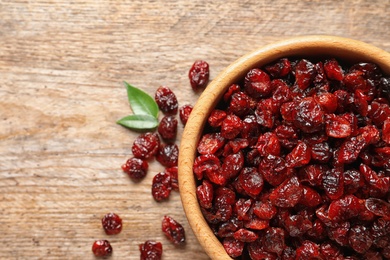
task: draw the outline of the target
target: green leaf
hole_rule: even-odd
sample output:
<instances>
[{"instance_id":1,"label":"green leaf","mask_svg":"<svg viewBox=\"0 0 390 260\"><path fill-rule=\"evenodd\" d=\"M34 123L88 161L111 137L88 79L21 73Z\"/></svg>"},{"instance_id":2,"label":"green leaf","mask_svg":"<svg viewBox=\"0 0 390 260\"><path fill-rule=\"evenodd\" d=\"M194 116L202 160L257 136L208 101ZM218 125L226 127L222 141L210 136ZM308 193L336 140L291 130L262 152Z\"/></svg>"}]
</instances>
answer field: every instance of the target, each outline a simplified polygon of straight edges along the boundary
<instances>
[{"instance_id":1,"label":"green leaf","mask_svg":"<svg viewBox=\"0 0 390 260\"><path fill-rule=\"evenodd\" d=\"M153 118L157 118L159 110L158 106L154 99L149 95L143 91L135 87L134 87L126 82L124 82L127 92L128 100L130 104L130 106L134 114L139 115L149 115L155 117Z\"/></svg>"},{"instance_id":2,"label":"green leaf","mask_svg":"<svg viewBox=\"0 0 390 260\"><path fill-rule=\"evenodd\" d=\"M154 129L158 126L158 122L157 118L154 117L149 115L129 115L117 121L117 123L123 126L131 129L140 130Z\"/></svg>"}]
</instances>

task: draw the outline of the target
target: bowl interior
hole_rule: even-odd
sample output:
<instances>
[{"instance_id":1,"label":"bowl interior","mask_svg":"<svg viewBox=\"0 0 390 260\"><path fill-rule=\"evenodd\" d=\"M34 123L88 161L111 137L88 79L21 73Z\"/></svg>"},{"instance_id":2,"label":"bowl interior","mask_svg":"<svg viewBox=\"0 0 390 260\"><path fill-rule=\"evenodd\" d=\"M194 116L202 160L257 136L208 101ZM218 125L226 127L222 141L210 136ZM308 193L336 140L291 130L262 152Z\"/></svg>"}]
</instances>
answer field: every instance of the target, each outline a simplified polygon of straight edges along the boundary
<instances>
[{"instance_id":1,"label":"bowl interior","mask_svg":"<svg viewBox=\"0 0 390 260\"><path fill-rule=\"evenodd\" d=\"M189 223L199 242L212 259L230 259L220 242L214 235L208 224L202 214L196 196L196 183L192 169L196 153L196 148L208 116L211 111L216 105L224 93L230 85L242 79L249 70L256 67L261 67L280 58L297 56L302 57L333 57L350 63L359 62L372 62L378 64L386 75L390 75L390 53L369 44L354 40L345 38L330 36L306 36L293 38L265 46L236 60L215 78L204 91L198 100L192 111L183 133L180 147L179 160L179 185L182 203Z\"/></svg>"}]
</instances>

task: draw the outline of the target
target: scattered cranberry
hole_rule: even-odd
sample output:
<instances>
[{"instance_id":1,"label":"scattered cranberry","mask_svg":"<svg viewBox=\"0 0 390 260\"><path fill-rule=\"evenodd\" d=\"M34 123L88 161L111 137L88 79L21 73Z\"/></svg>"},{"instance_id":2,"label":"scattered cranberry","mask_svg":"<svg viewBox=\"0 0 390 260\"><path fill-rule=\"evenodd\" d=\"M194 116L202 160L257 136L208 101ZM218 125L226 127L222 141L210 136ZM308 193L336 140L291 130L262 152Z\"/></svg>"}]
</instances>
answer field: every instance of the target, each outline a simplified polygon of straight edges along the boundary
<instances>
[{"instance_id":1,"label":"scattered cranberry","mask_svg":"<svg viewBox=\"0 0 390 260\"><path fill-rule=\"evenodd\" d=\"M167 168L165 169L165 173L170 175L171 181L171 185L173 190L178 191L179 191L178 176L178 167L176 166L172 166L174 167Z\"/></svg>"},{"instance_id":2,"label":"scattered cranberry","mask_svg":"<svg viewBox=\"0 0 390 260\"><path fill-rule=\"evenodd\" d=\"M165 86L160 86L156 91L155 96L155 100L159 108L163 113L171 115L177 114L178 108L178 102L176 96L170 88Z\"/></svg>"},{"instance_id":3,"label":"scattered cranberry","mask_svg":"<svg viewBox=\"0 0 390 260\"><path fill-rule=\"evenodd\" d=\"M118 234L121 232L122 228L122 220L117 214L113 213L107 213L102 219L102 225L107 235L113 235Z\"/></svg>"},{"instance_id":4,"label":"scattered cranberry","mask_svg":"<svg viewBox=\"0 0 390 260\"><path fill-rule=\"evenodd\" d=\"M177 127L178 123L177 119L173 116L164 116L161 120L158 126L158 132L163 139L166 140L173 140L176 138L177 132Z\"/></svg>"},{"instance_id":5,"label":"scattered cranberry","mask_svg":"<svg viewBox=\"0 0 390 260\"><path fill-rule=\"evenodd\" d=\"M145 241L145 243L139 245L140 255L140 259L143 260L160 260L162 257L163 247L162 249L162 244L159 242L148 240L149 241Z\"/></svg>"},{"instance_id":6,"label":"scattered cranberry","mask_svg":"<svg viewBox=\"0 0 390 260\"><path fill-rule=\"evenodd\" d=\"M193 107L192 106L187 104L187 105L182 106L179 111L179 116L181 121L183 125L186 125L187 122L191 112L192 112Z\"/></svg>"},{"instance_id":7,"label":"scattered cranberry","mask_svg":"<svg viewBox=\"0 0 390 260\"><path fill-rule=\"evenodd\" d=\"M209 80L209 64L206 62L202 60L199 60L195 61L191 68L190 68L188 76L189 76L190 82L191 85L194 90L198 90L206 87L207 84Z\"/></svg>"},{"instance_id":8,"label":"scattered cranberry","mask_svg":"<svg viewBox=\"0 0 390 260\"><path fill-rule=\"evenodd\" d=\"M185 243L185 233L184 229L180 223L179 223L171 217L169 216L164 216L162 222L162 230L165 235L168 239L170 241L174 244L176 245L180 245L184 243Z\"/></svg>"},{"instance_id":9,"label":"scattered cranberry","mask_svg":"<svg viewBox=\"0 0 390 260\"><path fill-rule=\"evenodd\" d=\"M148 162L144 160L137 158L129 158L123 166L122 164L122 170L126 173L127 173L129 177L133 180L137 181L142 179L146 176L148 168Z\"/></svg>"},{"instance_id":10,"label":"scattered cranberry","mask_svg":"<svg viewBox=\"0 0 390 260\"><path fill-rule=\"evenodd\" d=\"M156 156L157 161L166 167L172 167L177 166L178 162L178 155L179 151L178 150L178 146L175 144L162 144Z\"/></svg>"},{"instance_id":11,"label":"scattered cranberry","mask_svg":"<svg viewBox=\"0 0 390 260\"><path fill-rule=\"evenodd\" d=\"M313 61L308 59L293 60L283 58L261 68L253 68L245 74L244 78L229 87L224 94L222 99L210 114L205 129L199 140L193 170L197 183L196 195L203 215L230 257L240 259L386 259L390 256L390 123L389 78L384 76L377 65L371 63L343 64L334 58Z\"/></svg>"},{"instance_id":12,"label":"scattered cranberry","mask_svg":"<svg viewBox=\"0 0 390 260\"><path fill-rule=\"evenodd\" d=\"M171 175L167 173L161 172L155 175L153 179L152 186L152 194L153 198L157 201L160 201L168 199L172 189L171 180Z\"/></svg>"},{"instance_id":13,"label":"scattered cranberry","mask_svg":"<svg viewBox=\"0 0 390 260\"><path fill-rule=\"evenodd\" d=\"M108 240L98 240L94 242L92 246L92 250L93 254L97 257L107 257L111 255L113 250Z\"/></svg>"},{"instance_id":14,"label":"scattered cranberry","mask_svg":"<svg viewBox=\"0 0 390 260\"><path fill-rule=\"evenodd\" d=\"M140 135L135 139L132 148L132 152L135 158L146 159L152 158L155 154L156 155L159 149L160 144L160 140L157 134L149 132Z\"/></svg>"}]
</instances>

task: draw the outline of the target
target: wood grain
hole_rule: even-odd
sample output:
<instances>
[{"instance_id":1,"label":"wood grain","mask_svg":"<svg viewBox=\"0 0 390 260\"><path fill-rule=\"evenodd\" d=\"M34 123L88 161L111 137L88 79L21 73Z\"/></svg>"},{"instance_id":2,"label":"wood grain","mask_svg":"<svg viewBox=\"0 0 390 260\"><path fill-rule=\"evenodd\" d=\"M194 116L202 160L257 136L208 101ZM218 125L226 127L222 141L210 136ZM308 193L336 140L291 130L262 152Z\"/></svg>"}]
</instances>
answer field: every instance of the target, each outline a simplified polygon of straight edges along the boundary
<instances>
[{"instance_id":1,"label":"wood grain","mask_svg":"<svg viewBox=\"0 0 390 260\"><path fill-rule=\"evenodd\" d=\"M148 176L140 183L133 183L119 168L131 154L131 145L137 134L115 124L116 119L131 113L122 81L127 81L153 95L157 86L166 85L174 90L181 105L195 103L199 95L190 89L187 73L194 60L205 59L211 64L211 79L225 67L240 56L265 44L292 36L312 34L330 34L361 40L390 51L388 32L390 28L390 1L290 1L284 0L268 1L133 1L87 0L81 1L23 0L1 0L0 5L0 209L2 216L0 220L0 259L92 259L91 246L95 239L105 238L110 240L114 249L113 259L139 259L138 244L148 239L160 240L164 247L164 259L208 259L187 224L178 193L173 193L169 202L155 203L150 194L150 186L153 176L164 169L157 163L151 160ZM176 248L166 240L160 230L161 219L166 213L184 224L187 234L186 247ZM101 229L100 218L111 210L121 215L124 221L123 233L108 238ZM181 125L177 141L179 145L182 130Z\"/></svg>"}]
</instances>

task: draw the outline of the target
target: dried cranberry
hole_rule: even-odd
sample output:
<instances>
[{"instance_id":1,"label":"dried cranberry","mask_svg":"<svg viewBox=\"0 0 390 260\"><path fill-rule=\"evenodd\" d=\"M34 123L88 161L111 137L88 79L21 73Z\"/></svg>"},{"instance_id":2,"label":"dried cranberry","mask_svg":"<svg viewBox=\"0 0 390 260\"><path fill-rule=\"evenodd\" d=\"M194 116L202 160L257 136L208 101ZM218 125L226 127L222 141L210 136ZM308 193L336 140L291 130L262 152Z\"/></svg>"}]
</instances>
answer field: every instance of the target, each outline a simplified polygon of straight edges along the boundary
<instances>
[{"instance_id":1,"label":"dried cranberry","mask_svg":"<svg viewBox=\"0 0 390 260\"><path fill-rule=\"evenodd\" d=\"M159 242L148 240L141 244L139 245L140 255L140 259L143 260L161 260L162 256L163 250L162 244Z\"/></svg>"},{"instance_id":2,"label":"dried cranberry","mask_svg":"<svg viewBox=\"0 0 390 260\"><path fill-rule=\"evenodd\" d=\"M326 194L330 199L334 200L339 198L343 195L344 191L344 183L342 169L338 168L334 168L325 172L325 174L323 174L322 184L324 191L325 189Z\"/></svg>"},{"instance_id":3,"label":"dried cranberry","mask_svg":"<svg viewBox=\"0 0 390 260\"><path fill-rule=\"evenodd\" d=\"M261 219L271 220L277 213L277 208L271 204L271 202L267 200L267 201L262 202L260 201L256 201L253 207L253 213L258 217Z\"/></svg>"},{"instance_id":4,"label":"dried cranberry","mask_svg":"<svg viewBox=\"0 0 390 260\"><path fill-rule=\"evenodd\" d=\"M166 167L172 167L177 166L178 160L178 155L179 151L178 150L178 146L175 144L162 144L156 156L157 161Z\"/></svg>"},{"instance_id":5,"label":"dried cranberry","mask_svg":"<svg viewBox=\"0 0 390 260\"><path fill-rule=\"evenodd\" d=\"M208 119L208 123L209 123L211 127L219 127L221 126L224 119L226 118L227 114L225 111L217 109L216 109L212 111Z\"/></svg>"},{"instance_id":6,"label":"dried cranberry","mask_svg":"<svg viewBox=\"0 0 390 260\"><path fill-rule=\"evenodd\" d=\"M238 92L242 90L241 89L240 86L236 84L232 84L227 90L223 97L223 98L225 102L229 102L231 98L231 97L233 94Z\"/></svg>"},{"instance_id":7,"label":"dried cranberry","mask_svg":"<svg viewBox=\"0 0 390 260\"><path fill-rule=\"evenodd\" d=\"M219 133L210 133L212 134L207 134L203 135L197 147L197 149L198 153L203 154L214 154L221 148L222 148L226 141L226 139Z\"/></svg>"},{"instance_id":8,"label":"dried cranberry","mask_svg":"<svg viewBox=\"0 0 390 260\"><path fill-rule=\"evenodd\" d=\"M365 200L365 206L369 211L373 213L377 216L383 217L383 219L388 220L390 220L390 203L387 202L383 200L376 198L369 198Z\"/></svg>"},{"instance_id":9,"label":"dried cranberry","mask_svg":"<svg viewBox=\"0 0 390 260\"><path fill-rule=\"evenodd\" d=\"M276 253L277 255L281 255L286 246L285 245L285 233L283 229L270 227L265 230L264 241L264 249L269 252Z\"/></svg>"},{"instance_id":10,"label":"dried cranberry","mask_svg":"<svg viewBox=\"0 0 390 260\"><path fill-rule=\"evenodd\" d=\"M225 158L222 165L222 171L224 174L228 179L235 178L241 170L243 168L244 162L244 158L243 153L239 151L239 152L232 154L227 155Z\"/></svg>"},{"instance_id":11,"label":"dried cranberry","mask_svg":"<svg viewBox=\"0 0 390 260\"><path fill-rule=\"evenodd\" d=\"M279 78L287 76L291 71L291 62L286 58L282 58L278 60L275 63L265 66L265 70L274 78Z\"/></svg>"},{"instance_id":12,"label":"dried cranberry","mask_svg":"<svg viewBox=\"0 0 390 260\"><path fill-rule=\"evenodd\" d=\"M107 257L111 255L113 250L112 251L112 247L109 242L110 241L104 240L98 240L94 242L92 246L92 250L93 254L97 257Z\"/></svg>"},{"instance_id":13,"label":"dried cranberry","mask_svg":"<svg viewBox=\"0 0 390 260\"><path fill-rule=\"evenodd\" d=\"M177 119L173 116L164 116L161 120L158 126L158 132L163 139L168 140L173 140L176 138L177 132L177 127L178 123Z\"/></svg>"},{"instance_id":14,"label":"dried cranberry","mask_svg":"<svg viewBox=\"0 0 390 260\"><path fill-rule=\"evenodd\" d=\"M132 152L134 156L134 157L142 159L148 159L152 157L157 154L158 151L160 146L160 140L157 134L149 132L148 132L138 136L134 141L133 145L132 146Z\"/></svg>"},{"instance_id":15,"label":"dried cranberry","mask_svg":"<svg viewBox=\"0 0 390 260\"><path fill-rule=\"evenodd\" d=\"M257 238L258 240L258 235L254 232L244 228L242 228L234 232L233 236L236 240L244 242L254 242Z\"/></svg>"},{"instance_id":16,"label":"dried cranberry","mask_svg":"<svg viewBox=\"0 0 390 260\"><path fill-rule=\"evenodd\" d=\"M292 112L293 121L295 126L299 129L306 133L313 133L318 131L322 128L325 121L325 116L323 111L320 105L318 105L312 97L308 97L303 99L298 102Z\"/></svg>"},{"instance_id":17,"label":"dried cranberry","mask_svg":"<svg viewBox=\"0 0 390 260\"><path fill-rule=\"evenodd\" d=\"M288 179L287 179L271 192L269 198L273 205L274 205L278 207L292 207L296 205L299 201L301 198L303 194L303 190L297 177L294 176Z\"/></svg>"},{"instance_id":18,"label":"dried cranberry","mask_svg":"<svg viewBox=\"0 0 390 260\"><path fill-rule=\"evenodd\" d=\"M328 114L325 121L326 123L326 130L325 130L328 136L336 138L345 138L350 136L352 132L352 129L349 121L342 116L338 116L333 114Z\"/></svg>"},{"instance_id":19,"label":"dried cranberry","mask_svg":"<svg viewBox=\"0 0 390 260\"><path fill-rule=\"evenodd\" d=\"M178 168L177 166L173 166L165 169L165 173L170 175L171 179L171 185L173 190L178 191L179 191L178 174Z\"/></svg>"},{"instance_id":20,"label":"dried cranberry","mask_svg":"<svg viewBox=\"0 0 390 260\"><path fill-rule=\"evenodd\" d=\"M342 81L344 76L343 73L341 66L338 64L337 60L333 59L329 60L327 60L324 64L324 68L326 75L328 79L333 80Z\"/></svg>"},{"instance_id":21,"label":"dried cranberry","mask_svg":"<svg viewBox=\"0 0 390 260\"><path fill-rule=\"evenodd\" d=\"M213 186L209 181L205 180L203 180L202 185L199 185L196 190L197 197L202 208L210 209L212 207L212 203L214 195L213 196L214 191Z\"/></svg>"},{"instance_id":22,"label":"dried cranberry","mask_svg":"<svg viewBox=\"0 0 390 260\"><path fill-rule=\"evenodd\" d=\"M201 180L205 175L208 176L208 175L213 173L214 172L218 172L221 168L220 162L218 158L214 155L210 154L205 154L207 155L201 155L196 158L194 162L193 169L194 173L198 180Z\"/></svg>"},{"instance_id":23,"label":"dried cranberry","mask_svg":"<svg viewBox=\"0 0 390 260\"><path fill-rule=\"evenodd\" d=\"M308 88L312 82L314 78L315 74L315 66L309 61L305 59L301 59L295 66L295 76L296 80L295 84L302 90L304 90Z\"/></svg>"},{"instance_id":24,"label":"dried cranberry","mask_svg":"<svg viewBox=\"0 0 390 260\"><path fill-rule=\"evenodd\" d=\"M168 239L170 241L174 244L176 245L180 245L184 243L185 243L185 231L182 225L175 220L171 217L169 216L164 216L162 222L162 230L165 235Z\"/></svg>"},{"instance_id":25,"label":"dried cranberry","mask_svg":"<svg viewBox=\"0 0 390 260\"><path fill-rule=\"evenodd\" d=\"M223 245L228 255L233 258L241 256L244 248L244 242L243 242L231 237L228 237L223 240Z\"/></svg>"},{"instance_id":26,"label":"dried cranberry","mask_svg":"<svg viewBox=\"0 0 390 260\"><path fill-rule=\"evenodd\" d=\"M191 112L192 112L193 107L192 106L187 104L188 105L185 105L181 107L180 106L179 112L179 116L181 121L183 125L186 125L187 122Z\"/></svg>"},{"instance_id":27,"label":"dried cranberry","mask_svg":"<svg viewBox=\"0 0 390 260\"><path fill-rule=\"evenodd\" d=\"M229 115L222 121L221 128L221 136L227 139L232 139L236 137L240 132L240 131L243 126L242 120L237 116L232 114L230 115Z\"/></svg>"},{"instance_id":28,"label":"dried cranberry","mask_svg":"<svg viewBox=\"0 0 390 260\"><path fill-rule=\"evenodd\" d=\"M171 175L163 172L160 172L155 175L152 182L152 194L153 198L157 201L160 201L168 199L172 189L171 182Z\"/></svg>"},{"instance_id":29,"label":"dried cranberry","mask_svg":"<svg viewBox=\"0 0 390 260\"><path fill-rule=\"evenodd\" d=\"M256 169L257 168L251 167L245 167L241 172L238 178L238 180L240 183L240 185L245 191L248 195L255 198L262 190L263 188L263 182L264 184L263 178Z\"/></svg>"},{"instance_id":30,"label":"dried cranberry","mask_svg":"<svg viewBox=\"0 0 390 260\"><path fill-rule=\"evenodd\" d=\"M337 109L337 97L333 94L329 92L323 92L321 93L317 93L314 97L315 100L321 107L326 113L334 113Z\"/></svg>"},{"instance_id":31,"label":"dried cranberry","mask_svg":"<svg viewBox=\"0 0 390 260\"><path fill-rule=\"evenodd\" d=\"M373 241L369 229L362 225L356 225L350 229L348 236L349 244L355 251L359 253L363 253L369 249L370 248Z\"/></svg>"},{"instance_id":32,"label":"dried cranberry","mask_svg":"<svg viewBox=\"0 0 390 260\"><path fill-rule=\"evenodd\" d=\"M189 71L188 76L190 80L191 87L195 90L205 88L209 80L209 73L210 75L209 69L209 65L206 61L200 60L196 60L192 66Z\"/></svg>"},{"instance_id":33,"label":"dried cranberry","mask_svg":"<svg viewBox=\"0 0 390 260\"><path fill-rule=\"evenodd\" d=\"M122 228L122 220L117 214L113 213L107 213L102 219L102 225L104 230L107 235L113 235L118 234L121 232Z\"/></svg>"},{"instance_id":34,"label":"dried cranberry","mask_svg":"<svg viewBox=\"0 0 390 260\"><path fill-rule=\"evenodd\" d=\"M298 141L298 143L289 154L286 155L286 163L287 167L301 167L309 163L311 159L311 150L309 146L304 142L300 141Z\"/></svg>"},{"instance_id":35,"label":"dried cranberry","mask_svg":"<svg viewBox=\"0 0 390 260\"><path fill-rule=\"evenodd\" d=\"M228 109L228 111L240 117L242 117L246 115L256 106L256 102L243 92L238 92L232 95Z\"/></svg>"},{"instance_id":36,"label":"dried cranberry","mask_svg":"<svg viewBox=\"0 0 390 260\"><path fill-rule=\"evenodd\" d=\"M126 173L127 173L129 177L133 180L137 181L142 179L146 176L148 168L148 162L144 160L137 158L129 158L123 166L122 164L122 170Z\"/></svg>"},{"instance_id":37,"label":"dried cranberry","mask_svg":"<svg viewBox=\"0 0 390 260\"><path fill-rule=\"evenodd\" d=\"M245 90L248 95L252 97L257 98L266 96L270 94L272 90L270 82L270 78L267 73L260 69L256 68L251 70L247 73L247 74L245 78Z\"/></svg>"},{"instance_id":38,"label":"dried cranberry","mask_svg":"<svg viewBox=\"0 0 390 260\"><path fill-rule=\"evenodd\" d=\"M266 156L269 154L276 156L279 156L281 151L281 146L277 136L274 132L267 132L261 135L260 135L257 143L256 146L259 152L260 156Z\"/></svg>"},{"instance_id":39,"label":"dried cranberry","mask_svg":"<svg viewBox=\"0 0 390 260\"><path fill-rule=\"evenodd\" d=\"M319 245L307 240L302 243L302 244L303 245L296 249L296 258L297 260L316 259L322 259L322 256L320 250Z\"/></svg>"},{"instance_id":40,"label":"dried cranberry","mask_svg":"<svg viewBox=\"0 0 390 260\"><path fill-rule=\"evenodd\" d=\"M172 90L168 87L164 86L160 86L156 91L155 96L155 100L159 108L163 113L171 115L177 114L178 108L178 102L176 96Z\"/></svg>"}]
</instances>

